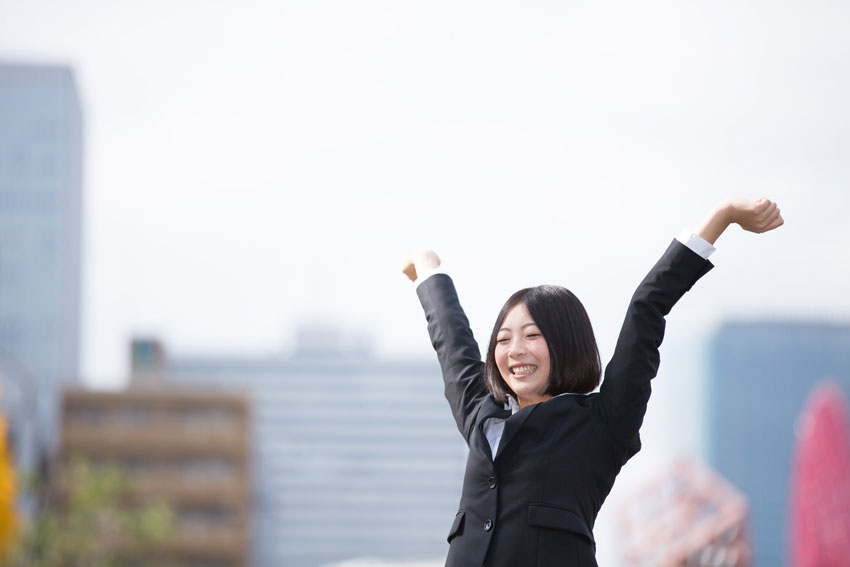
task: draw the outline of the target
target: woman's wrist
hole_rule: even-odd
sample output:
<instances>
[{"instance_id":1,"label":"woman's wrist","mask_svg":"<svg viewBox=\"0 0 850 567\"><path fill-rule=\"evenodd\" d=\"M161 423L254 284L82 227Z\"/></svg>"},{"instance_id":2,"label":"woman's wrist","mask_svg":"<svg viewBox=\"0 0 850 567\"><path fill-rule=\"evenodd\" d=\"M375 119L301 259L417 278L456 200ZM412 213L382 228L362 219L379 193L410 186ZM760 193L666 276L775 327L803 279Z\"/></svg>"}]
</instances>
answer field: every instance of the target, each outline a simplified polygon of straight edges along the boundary
<instances>
[{"instance_id":1,"label":"woman's wrist","mask_svg":"<svg viewBox=\"0 0 850 567\"><path fill-rule=\"evenodd\" d=\"M727 226L730 224L737 222L735 215L735 208L733 199L729 198L716 207L716 213L720 218L722 223L723 223Z\"/></svg>"},{"instance_id":2,"label":"woman's wrist","mask_svg":"<svg viewBox=\"0 0 850 567\"><path fill-rule=\"evenodd\" d=\"M712 245L716 242L717 239L734 220L734 205L732 200L728 199L713 209L696 231L696 234Z\"/></svg>"}]
</instances>

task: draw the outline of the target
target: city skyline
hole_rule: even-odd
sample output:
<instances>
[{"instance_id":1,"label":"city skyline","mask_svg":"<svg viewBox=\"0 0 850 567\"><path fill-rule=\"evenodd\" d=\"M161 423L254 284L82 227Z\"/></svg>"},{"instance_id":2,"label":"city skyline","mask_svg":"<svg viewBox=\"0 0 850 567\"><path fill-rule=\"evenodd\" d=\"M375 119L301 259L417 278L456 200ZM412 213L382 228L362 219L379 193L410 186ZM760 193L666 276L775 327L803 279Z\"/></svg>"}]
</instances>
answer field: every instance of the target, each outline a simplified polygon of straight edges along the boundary
<instances>
[{"instance_id":1,"label":"city skyline","mask_svg":"<svg viewBox=\"0 0 850 567\"><path fill-rule=\"evenodd\" d=\"M850 319L850 264L843 262L850 237L847 148L850 143L850 82L839 72L850 55L850 9L822 2L753 4L747 12L725 4L687 8L663 0L646 5L492 6L483 4L411 6L390 3L297 5L185 3L179 10L118 4L7 0L0 8L0 61L67 63L77 74L86 120L86 183L82 379L95 387L118 388L127 378L125 346L133 334L159 335L182 352L269 353L291 346L297 323L323 320L374 333L376 354L431 357L416 296L397 268L402 255L417 245L436 248L455 279L479 342L485 339L499 306L515 289L539 283L564 283L584 301L595 327L604 360L610 355L629 295L657 255L681 228L694 226L710 207L729 195L768 196L780 203L787 226L760 239L730 232L718 242L717 269L675 313L670 334L706 334L724 318L759 316L845 321Z\"/></svg>"}]
</instances>

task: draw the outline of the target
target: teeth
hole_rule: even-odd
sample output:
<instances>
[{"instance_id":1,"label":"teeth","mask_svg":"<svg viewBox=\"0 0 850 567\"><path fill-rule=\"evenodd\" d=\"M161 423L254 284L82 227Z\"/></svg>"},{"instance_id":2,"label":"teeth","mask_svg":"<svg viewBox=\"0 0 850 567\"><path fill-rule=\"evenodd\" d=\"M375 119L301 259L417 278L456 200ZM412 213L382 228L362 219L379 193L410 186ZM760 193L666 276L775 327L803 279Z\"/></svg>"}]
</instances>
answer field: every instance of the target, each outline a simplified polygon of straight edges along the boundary
<instances>
[{"instance_id":1,"label":"teeth","mask_svg":"<svg viewBox=\"0 0 850 567\"><path fill-rule=\"evenodd\" d=\"M512 368L512 372L515 374L529 374L533 372L538 368L534 365L524 365L522 366L517 366Z\"/></svg>"}]
</instances>

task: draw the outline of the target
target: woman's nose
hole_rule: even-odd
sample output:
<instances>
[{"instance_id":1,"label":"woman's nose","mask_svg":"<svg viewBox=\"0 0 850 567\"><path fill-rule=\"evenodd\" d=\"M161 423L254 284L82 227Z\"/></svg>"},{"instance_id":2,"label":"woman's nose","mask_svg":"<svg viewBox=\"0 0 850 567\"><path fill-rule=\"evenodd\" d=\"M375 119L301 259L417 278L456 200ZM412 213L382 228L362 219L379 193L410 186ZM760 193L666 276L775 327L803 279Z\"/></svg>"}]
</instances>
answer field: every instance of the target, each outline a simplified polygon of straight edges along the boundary
<instances>
[{"instance_id":1,"label":"woman's nose","mask_svg":"<svg viewBox=\"0 0 850 567\"><path fill-rule=\"evenodd\" d=\"M516 343L511 346L510 357L517 358L522 356L525 354L526 350L521 343Z\"/></svg>"}]
</instances>

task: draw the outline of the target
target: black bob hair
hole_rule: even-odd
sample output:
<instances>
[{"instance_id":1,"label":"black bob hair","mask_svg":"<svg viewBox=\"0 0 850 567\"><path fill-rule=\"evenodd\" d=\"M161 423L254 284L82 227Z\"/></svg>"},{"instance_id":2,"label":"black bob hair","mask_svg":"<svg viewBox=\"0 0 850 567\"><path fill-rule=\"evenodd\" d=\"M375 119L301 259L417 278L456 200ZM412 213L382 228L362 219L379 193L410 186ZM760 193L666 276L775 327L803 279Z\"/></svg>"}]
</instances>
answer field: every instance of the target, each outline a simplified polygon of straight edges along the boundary
<instances>
[{"instance_id":1,"label":"black bob hair","mask_svg":"<svg viewBox=\"0 0 850 567\"><path fill-rule=\"evenodd\" d=\"M499 403L506 403L508 394L516 396L499 372L495 359L495 347L498 333L509 310L523 302L547 343L550 359L550 373L545 394L555 396L566 392L584 394L592 391L599 385L601 374L601 363L597 345L589 317L583 305L573 293L561 286L544 285L518 290L505 303L498 316L492 332L485 362L485 376L488 390Z\"/></svg>"}]
</instances>

